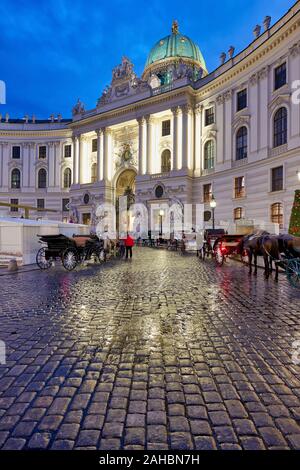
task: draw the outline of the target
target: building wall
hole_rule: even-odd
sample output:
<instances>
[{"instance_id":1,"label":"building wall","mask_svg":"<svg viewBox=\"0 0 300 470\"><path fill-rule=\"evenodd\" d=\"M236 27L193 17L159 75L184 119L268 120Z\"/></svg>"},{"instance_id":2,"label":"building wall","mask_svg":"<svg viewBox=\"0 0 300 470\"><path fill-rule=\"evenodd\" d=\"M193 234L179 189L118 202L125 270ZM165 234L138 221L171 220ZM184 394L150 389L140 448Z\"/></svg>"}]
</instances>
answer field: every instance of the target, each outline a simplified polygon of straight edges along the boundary
<instances>
[{"instance_id":1,"label":"building wall","mask_svg":"<svg viewBox=\"0 0 300 470\"><path fill-rule=\"evenodd\" d=\"M136 197L138 202L156 203L155 188L160 183L164 189L163 199L185 203L203 203L203 184L211 184L216 203L216 221L232 220L234 208L242 207L244 218L270 220L271 204L282 203L284 212L283 229L287 230L294 192L299 186L297 172L300 168L300 106L292 102L293 83L300 78L300 1L277 23L252 42L245 50L228 60L216 70L192 86L190 82L181 80L174 84L173 88L150 94L144 90L136 98L131 95L90 111L81 110L70 122L57 121L17 123L8 118L0 121L0 201L7 202L15 198L22 203L36 206L38 198L45 199L45 207L58 210L55 219L67 216L62 210L62 198L70 198L71 211L82 221L83 214L89 213L93 216L97 204L106 201L114 201L117 178L123 169L133 168L136 172ZM273 123L274 115L281 106L287 108L287 144L273 148ZM247 128L248 136L247 158L236 161L236 134L243 125ZM271 169L283 165L283 190L271 192ZM274 90L274 69L284 63L286 64L287 81L280 89ZM209 139L214 142L214 164L212 168L204 168L204 148ZM20 168L22 174L21 189L10 188L10 174L14 167ZM171 151L171 172L161 174L161 154L166 149ZM234 198L234 178L245 177L245 197ZM37 173L40 168L46 168L48 177L47 189L37 188ZM247 107L237 112L237 92L247 89ZM68 167L72 170L72 188L63 189L63 170ZM215 119L211 125L205 126L205 110L213 107ZM161 136L162 121L168 119L172 122L170 135ZM17 161L11 158L12 145L21 145L21 158ZM121 156L127 143L132 151L132 160L125 162ZM38 158L38 145L47 145L47 158L42 160ZM65 144L72 144L72 156L64 159ZM92 181L92 164L97 164L97 181ZM93 152L92 143L96 138L98 146ZM7 214L7 208L0 211Z\"/></svg>"}]
</instances>

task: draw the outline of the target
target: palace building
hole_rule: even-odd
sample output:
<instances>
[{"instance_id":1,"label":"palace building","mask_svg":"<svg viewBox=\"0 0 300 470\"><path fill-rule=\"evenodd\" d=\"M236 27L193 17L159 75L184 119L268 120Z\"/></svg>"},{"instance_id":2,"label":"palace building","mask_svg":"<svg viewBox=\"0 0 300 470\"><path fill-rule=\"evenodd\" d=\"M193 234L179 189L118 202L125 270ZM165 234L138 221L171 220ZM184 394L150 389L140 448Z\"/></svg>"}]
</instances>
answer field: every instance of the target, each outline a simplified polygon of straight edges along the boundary
<instances>
[{"instance_id":1,"label":"palace building","mask_svg":"<svg viewBox=\"0 0 300 470\"><path fill-rule=\"evenodd\" d=\"M0 119L0 202L30 205L46 210L30 215L65 220L72 218L78 222L96 224L96 206L105 201L115 203L119 196L129 192L134 195L135 201L150 205L160 203L204 203L207 221L210 217L210 201L213 194L217 204L215 212L216 222L256 219L279 223L282 229L287 229L295 191L300 185L297 174L300 170L300 106L293 98L295 82L300 79L300 1L296 3L277 23L271 26L271 18L267 16L261 26L257 25L253 32L253 41L242 51L236 54L233 46L220 56L220 66L209 73L198 45L183 32L175 20L170 34L157 41L149 53L142 76L138 77L130 60L125 57L113 71L110 85L104 90L94 109L87 110L79 100L73 108L72 119L63 119L60 115L41 120L27 116L23 119L13 119L7 114ZM23 210L14 207L0 207L0 215L20 216ZM56 213L47 213L47 209L55 209Z\"/></svg>"}]
</instances>

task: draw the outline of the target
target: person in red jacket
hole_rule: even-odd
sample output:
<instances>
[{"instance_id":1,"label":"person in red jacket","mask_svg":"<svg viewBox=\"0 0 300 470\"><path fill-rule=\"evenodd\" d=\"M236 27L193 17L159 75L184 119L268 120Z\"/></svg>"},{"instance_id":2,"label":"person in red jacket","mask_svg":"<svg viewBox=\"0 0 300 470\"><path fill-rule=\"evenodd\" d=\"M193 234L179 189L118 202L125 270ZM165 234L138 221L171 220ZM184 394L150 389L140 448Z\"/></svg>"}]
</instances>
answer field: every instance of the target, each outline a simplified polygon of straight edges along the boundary
<instances>
[{"instance_id":1,"label":"person in red jacket","mask_svg":"<svg viewBox=\"0 0 300 470\"><path fill-rule=\"evenodd\" d=\"M132 248L134 245L134 240L128 233L127 236L125 240L126 254L126 259L128 259L128 255L130 254L130 258L132 258Z\"/></svg>"}]
</instances>

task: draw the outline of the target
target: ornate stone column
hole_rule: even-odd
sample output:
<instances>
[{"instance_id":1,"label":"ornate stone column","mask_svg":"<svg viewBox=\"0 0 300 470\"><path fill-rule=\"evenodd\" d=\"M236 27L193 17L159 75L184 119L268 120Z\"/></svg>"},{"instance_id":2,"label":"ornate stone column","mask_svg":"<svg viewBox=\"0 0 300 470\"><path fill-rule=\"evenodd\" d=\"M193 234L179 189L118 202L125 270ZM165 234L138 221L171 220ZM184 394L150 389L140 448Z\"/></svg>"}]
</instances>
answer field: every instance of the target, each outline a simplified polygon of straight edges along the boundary
<instances>
[{"instance_id":1,"label":"ornate stone column","mask_svg":"<svg viewBox=\"0 0 300 470\"><path fill-rule=\"evenodd\" d=\"M29 142L26 142L22 144L22 153L23 169L22 182L22 186L27 188L29 187L30 169L30 146Z\"/></svg>"},{"instance_id":2,"label":"ornate stone column","mask_svg":"<svg viewBox=\"0 0 300 470\"><path fill-rule=\"evenodd\" d=\"M83 183L83 162L84 144L84 139L82 135L80 135L78 141L78 183L81 184Z\"/></svg>"},{"instance_id":3,"label":"ornate stone column","mask_svg":"<svg viewBox=\"0 0 300 470\"><path fill-rule=\"evenodd\" d=\"M55 164L55 175L54 186L60 188L61 186L62 175L61 172L61 164L62 158L63 146L60 141L55 141L54 144Z\"/></svg>"},{"instance_id":4,"label":"ornate stone column","mask_svg":"<svg viewBox=\"0 0 300 470\"><path fill-rule=\"evenodd\" d=\"M179 144L178 140L179 135L178 128L178 121L180 112L180 108L178 106L171 109L171 110L173 114L173 146L172 165L172 169L175 170L179 170L180 168L180 163L179 156L180 158L179 151Z\"/></svg>"},{"instance_id":5,"label":"ornate stone column","mask_svg":"<svg viewBox=\"0 0 300 470\"><path fill-rule=\"evenodd\" d=\"M189 104L185 104L187 105L182 106L182 169L186 169L189 167L190 157L190 146L191 142L190 135L191 128L190 127L190 118L192 114L192 108Z\"/></svg>"},{"instance_id":6,"label":"ornate stone column","mask_svg":"<svg viewBox=\"0 0 300 470\"><path fill-rule=\"evenodd\" d=\"M144 159L144 132L145 118L141 117L137 119L139 128L139 132L138 137L139 141L138 146L138 174L141 175L145 174Z\"/></svg>"},{"instance_id":7,"label":"ornate stone column","mask_svg":"<svg viewBox=\"0 0 300 470\"><path fill-rule=\"evenodd\" d=\"M36 185L35 172L35 168L36 148L36 144L35 142L31 142L29 145L29 151L30 159L29 166L30 170L29 183L30 189L31 187L33 191L34 190Z\"/></svg>"},{"instance_id":8,"label":"ornate stone column","mask_svg":"<svg viewBox=\"0 0 300 470\"><path fill-rule=\"evenodd\" d=\"M79 182L79 171L78 173L79 161L78 149L79 143L79 137L77 136L73 136L72 140L73 142L73 184L78 184Z\"/></svg>"},{"instance_id":9,"label":"ornate stone column","mask_svg":"<svg viewBox=\"0 0 300 470\"><path fill-rule=\"evenodd\" d=\"M201 148L202 126L202 112L203 106L199 103L195 105L194 111L195 121L195 125L194 146L195 144L194 153L194 168L198 174L196 175L200 175L202 166L201 165L202 156L201 153Z\"/></svg>"},{"instance_id":10,"label":"ornate stone column","mask_svg":"<svg viewBox=\"0 0 300 470\"><path fill-rule=\"evenodd\" d=\"M53 188L55 185L55 160L54 147L54 143L55 142L51 141L47 143L48 151L48 170L49 174L48 179L49 183L49 187Z\"/></svg>"},{"instance_id":11,"label":"ornate stone column","mask_svg":"<svg viewBox=\"0 0 300 470\"><path fill-rule=\"evenodd\" d=\"M146 172L147 174L151 174L152 169L153 149L152 143L153 137L153 128L154 120L152 116L148 115L146 118L147 138L147 145L146 166Z\"/></svg>"},{"instance_id":12,"label":"ornate stone column","mask_svg":"<svg viewBox=\"0 0 300 470\"><path fill-rule=\"evenodd\" d=\"M101 158L101 147L102 149L101 143L102 133L101 129L97 129L96 131L97 139L97 181L101 181L103 178L103 173L102 162L103 158Z\"/></svg>"},{"instance_id":13,"label":"ornate stone column","mask_svg":"<svg viewBox=\"0 0 300 470\"><path fill-rule=\"evenodd\" d=\"M110 158L110 153L111 133L112 135L111 129L107 128L102 128L103 136L103 176L104 180L109 181L111 177L110 172L110 163L111 165Z\"/></svg>"}]
</instances>

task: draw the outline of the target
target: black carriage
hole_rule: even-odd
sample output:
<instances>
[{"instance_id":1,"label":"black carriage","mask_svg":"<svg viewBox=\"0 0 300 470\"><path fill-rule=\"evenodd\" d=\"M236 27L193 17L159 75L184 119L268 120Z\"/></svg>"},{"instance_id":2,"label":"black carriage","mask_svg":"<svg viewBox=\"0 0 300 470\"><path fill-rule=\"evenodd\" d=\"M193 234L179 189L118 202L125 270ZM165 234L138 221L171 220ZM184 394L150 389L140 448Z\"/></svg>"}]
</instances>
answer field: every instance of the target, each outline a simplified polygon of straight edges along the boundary
<instances>
[{"instance_id":1,"label":"black carriage","mask_svg":"<svg viewBox=\"0 0 300 470\"><path fill-rule=\"evenodd\" d=\"M198 251L201 259L205 260L205 258L210 256L213 257L214 253L214 249L215 243L219 238L225 234L225 230L223 229L206 229L204 232L203 243L202 247L198 247Z\"/></svg>"},{"instance_id":2,"label":"black carriage","mask_svg":"<svg viewBox=\"0 0 300 470\"><path fill-rule=\"evenodd\" d=\"M66 270L71 271L79 264L85 261L92 260L95 262L100 262L105 259L103 245L103 241L98 239L96 235L85 236L79 235L73 235L73 237L68 237L59 233L59 235L45 235L39 236L41 242L44 246L40 248L36 256L36 262L40 269L44 270L50 268L55 260L60 260Z\"/></svg>"},{"instance_id":3,"label":"black carriage","mask_svg":"<svg viewBox=\"0 0 300 470\"><path fill-rule=\"evenodd\" d=\"M224 234L216 239L213 250L214 254L215 262L216 260L217 265L222 266L226 260L228 258L236 256L239 256L242 261L246 263L248 259L245 253L241 252L240 245L244 235L236 234L231 235L229 234Z\"/></svg>"},{"instance_id":4,"label":"black carriage","mask_svg":"<svg viewBox=\"0 0 300 470\"><path fill-rule=\"evenodd\" d=\"M244 254L245 253L241 253L239 247L244 235L236 234L227 234L224 229L207 229L204 233L204 241L202 249L200 251L200 258L204 259L210 255L215 261L218 266L222 266L227 258L235 256L240 256L243 262L248 262Z\"/></svg>"}]
</instances>

